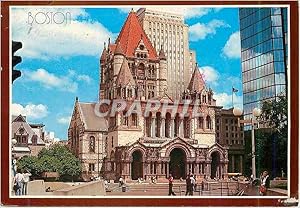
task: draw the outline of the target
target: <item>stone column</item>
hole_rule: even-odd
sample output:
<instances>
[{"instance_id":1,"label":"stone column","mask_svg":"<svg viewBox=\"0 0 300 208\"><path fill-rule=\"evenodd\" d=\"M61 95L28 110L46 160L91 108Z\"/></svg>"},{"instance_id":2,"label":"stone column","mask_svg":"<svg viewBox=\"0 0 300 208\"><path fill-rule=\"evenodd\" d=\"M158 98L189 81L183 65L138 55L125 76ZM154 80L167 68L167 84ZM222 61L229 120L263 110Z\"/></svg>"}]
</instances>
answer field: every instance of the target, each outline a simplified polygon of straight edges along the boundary
<instances>
[{"instance_id":1,"label":"stone column","mask_svg":"<svg viewBox=\"0 0 300 208\"><path fill-rule=\"evenodd\" d=\"M232 156L232 167L231 172L235 172L235 158L233 154Z\"/></svg>"},{"instance_id":2,"label":"stone column","mask_svg":"<svg viewBox=\"0 0 300 208\"><path fill-rule=\"evenodd\" d=\"M243 157L244 156L240 155L240 173L243 173Z\"/></svg>"},{"instance_id":3,"label":"stone column","mask_svg":"<svg viewBox=\"0 0 300 208\"><path fill-rule=\"evenodd\" d=\"M166 172L167 177L169 177L169 173L170 175L169 170L169 162L166 163L167 167L167 174Z\"/></svg>"},{"instance_id":4,"label":"stone column","mask_svg":"<svg viewBox=\"0 0 300 208\"><path fill-rule=\"evenodd\" d=\"M175 129L175 122L174 118L171 118L170 123L170 138L173 138L174 137Z\"/></svg>"},{"instance_id":5,"label":"stone column","mask_svg":"<svg viewBox=\"0 0 300 208\"><path fill-rule=\"evenodd\" d=\"M160 133L160 137L163 137L161 138L165 137L165 119L163 116L161 119Z\"/></svg>"},{"instance_id":6,"label":"stone column","mask_svg":"<svg viewBox=\"0 0 300 208\"><path fill-rule=\"evenodd\" d=\"M200 174L199 169L200 165L201 164L197 163L195 165L195 174L198 175Z\"/></svg>"},{"instance_id":7,"label":"stone column","mask_svg":"<svg viewBox=\"0 0 300 208\"><path fill-rule=\"evenodd\" d=\"M180 118L179 121L179 137L184 138L184 133L183 124L184 120Z\"/></svg>"},{"instance_id":8,"label":"stone column","mask_svg":"<svg viewBox=\"0 0 300 208\"><path fill-rule=\"evenodd\" d=\"M161 162L158 162L157 165L156 171L157 175L160 175L161 173Z\"/></svg>"},{"instance_id":9,"label":"stone column","mask_svg":"<svg viewBox=\"0 0 300 208\"><path fill-rule=\"evenodd\" d=\"M156 122L155 121L156 119L152 117L151 122L151 137L154 138L155 138L155 134L156 128L155 127L156 125L155 124Z\"/></svg>"}]
</instances>

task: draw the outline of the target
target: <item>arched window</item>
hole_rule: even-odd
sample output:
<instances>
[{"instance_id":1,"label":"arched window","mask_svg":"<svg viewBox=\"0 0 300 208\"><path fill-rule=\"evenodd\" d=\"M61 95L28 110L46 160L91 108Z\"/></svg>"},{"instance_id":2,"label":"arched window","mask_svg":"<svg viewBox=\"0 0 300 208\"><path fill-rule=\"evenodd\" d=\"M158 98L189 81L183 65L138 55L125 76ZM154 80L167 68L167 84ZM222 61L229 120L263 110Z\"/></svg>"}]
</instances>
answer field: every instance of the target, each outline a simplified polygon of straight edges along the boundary
<instances>
[{"instance_id":1,"label":"arched window","mask_svg":"<svg viewBox=\"0 0 300 208\"><path fill-rule=\"evenodd\" d=\"M143 63L140 63L139 67L138 65L137 75L139 78L143 78L145 75L145 67Z\"/></svg>"},{"instance_id":2,"label":"arched window","mask_svg":"<svg viewBox=\"0 0 300 208\"><path fill-rule=\"evenodd\" d=\"M126 116L127 111L126 113L124 110L123 115L123 125L128 126L128 116Z\"/></svg>"},{"instance_id":3,"label":"arched window","mask_svg":"<svg viewBox=\"0 0 300 208\"><path fill-rule=\"evenodd\" d=\"M89 151L93 153L95 152L95 137L94 136L90 136L89 147Z\"/></svg>"},{"instance_id":4,"label":"arched window","mask_svg":"<svg viewBox=\"0 0 300 208\"><path fill-rule=\"evenodd\" d=\"M137 125L138 127L138 122L137 115L138 114L134 113L132 115L132 125L136 127Z\"/></svg>"},{"instance_id":5,"label":"arched window","mask_svg":"<svg viewBox=\"0 0 300 208\"><path fill-rule=\"evenodd\" d=\"M203 117L199 117L198 120L198 127L199 129L203 129Z\"/></svg>"},{"instance_id":6,"label":"arched window","mask_svg":"<svg viewBox=\"0 0 300 208\"><path fill-rule=\"evenodd\" d=\"M114 147L113 136L111 141L112 149Z\"/></svg>"},{"instance_id":7,"label":"arched window","mask_svg":"<svg viewBox=\"0 0 300 208\"><path fill-rule=\"evenodd\" d=\"M36 134L32 136L32 145L36 145L37 143L37 135Z\"/></svg>"},{"instance_id":8,"label":"arched window","mask_svg":"<svg viewBox=\"0 0 300 208\"><path fill-rule=\"evenodd\" d=\"M207 103L206 99L206 95L201 96L203 97L202 101L203 103Z\"/></svg>"},{"instance_id":9,"label":"arched window","mask_svg":"<svg viewBox=\"0 0 300 208\"><path fill-rule=\"evenodd\" d=\"M206 122L207 124L206 125L207 129L212 129L211 120L210 116L207 116L206 118Z\"/></svg>"}]
</instances>

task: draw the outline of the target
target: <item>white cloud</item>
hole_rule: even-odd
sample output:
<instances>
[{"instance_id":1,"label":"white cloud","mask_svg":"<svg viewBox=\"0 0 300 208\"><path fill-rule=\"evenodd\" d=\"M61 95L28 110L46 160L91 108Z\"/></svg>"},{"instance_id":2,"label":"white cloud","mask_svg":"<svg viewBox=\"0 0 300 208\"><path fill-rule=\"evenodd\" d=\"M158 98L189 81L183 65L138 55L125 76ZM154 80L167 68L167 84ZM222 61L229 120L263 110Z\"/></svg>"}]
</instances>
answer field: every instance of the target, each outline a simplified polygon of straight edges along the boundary
<instances>
[{"instance_id":1,"label":"white cloud","mask_svg":"<svg viewBox=\"0 0 300 208\"><path fill-rule=\"evenodd\" d=\"M84 9L68 8L14 8L11 13L12 33L13 40L20 41L23 43L23 48L18 51L18 54L26 58L32 58L45 59L67 57L80 55L97 56L101 53L103 46L103 42L108 40L108 37L114 37L114 35L99 22L88 20L88 15ZM53 19L57 18L56 22L64 20L63 24L57 24L53 23L47 24L37 24L43 22L44 22L46 12ZM32 21L34 16L36 21ZM65 18L58 18L64 16L61 16L64 15ZM54 16L54 14L62 14L58 15Z\"/></svg>"},{"instance_id":2,"label":"white cloud","mask_svg":"<svg viewBox=\"0 0 300 208\"><path fill-rule=\"evenodd\" d=\"M240 33L239 31L232 34L231 35L227 41L222 51L225 56L229 58L239 58L241 55L241 48L240 37Z\"/></svg>"},{"instance_id":3,"label":"white cloud","mask_svg":"<svg viewBox=\"0 0 300 208\"><path fill-rule=\"evenodd\" d=\"M21 105L22 104L13 103L11 107L12 115L16 115L16 116L20 115L27 116L27 118L32 119L37 119L46 117L48 114L47 106L42 104L33 104L31 103L25 106Z\"/></svg>"},{"instance_id":4,"label":"white cloud","mask_svg":"<svg viewBox=\"0 0 300 208\"><path fill-rule=\"evenodd\" d=\"M91 84L92 78L91 80L90 76L82 74L83 75L78 75L77 78L79 81L84 81L89 84L90 82Z\"/></svg>"},{"instance_id":5,"label":"white cloud","mask_svg":"<svg viewBox=\"0 0 300 208\"><path fill-rule=\"evenodd\" d=\"M71 116L67 116L65 117L61 117L57 119L58 123L63 124L69 124L71 119Z\"/></svg>"},{"instance_id":6,"label":"white cloud","mask_svg":"<svg viewBox=\"0 0 300 208\"><path fill-rule=\"evenodd\" d=\"M207 36L211 35L215 35L218 28L227 28L231 26L221 20L214 19L206 24L202 23L199 23L199 22L195 24L190 26L189 28L190 40L192 41L196 41L205 39Z\"/></svg>"},{"instance_id":7,"label":"white cloud","mask_svg":"<svg viewBox=\"0 0 300 208\"><path fill-rule=\"evenodd\" d=\"M185 7L167 6L163 6L159 7L155 6L154 7L148 6L143 8L150 9L155 11L168 12L166 13L178 14L184 16L185 19L188 19L196 17L201 17L211 12L217 12L221 10L218 8L199 8ZM126 7L118 9L122 12L126 13L130 12L131 9L134 9L134 11L138 11L137 10L142 7L135 7L129 8Z\"/></svg>"},{"instance_id":8,"label":"white cloud","mask_svg":"<svg viewBox=\"0 0 300 208\"><path fill-rule=\"evenodd\" d=\"M78 86L78 85L75 81L70 78L73 78L69 75L65 76L58 76L52 73L50 73L44 69L40 68L35 71L24 70L24 78L29 80L39 82L43 87L48 88L55 88L64 91L74 92L77 90Z\"/></svg>"},{"instance_id":9,"label":"white cloud","mask_svg":"<svg viewBox=\"0 0 300 208\"><path fill-rule=\"evenodd\" d=\"M216 99L216 104L219 106L223 106L225 108L231 108L232 106L232 94L222 93L215 93L213 97ZM243 98L244 97L233 94L233 99L234 107L238 107L242 109L243 103Z\"/></svg>"},{"instance_id":10,"label":"white cloud","mask_svg":"<svg viewBox=\"0 0 300 208\"><path fill-rule=\"evenodd\" d=\"M211 83L215 83L219 78L219 72L214 69L213 67L209 66L202 66L204 67L200 67L199 69L205 81Z\"/></svg>"}]
</instances>

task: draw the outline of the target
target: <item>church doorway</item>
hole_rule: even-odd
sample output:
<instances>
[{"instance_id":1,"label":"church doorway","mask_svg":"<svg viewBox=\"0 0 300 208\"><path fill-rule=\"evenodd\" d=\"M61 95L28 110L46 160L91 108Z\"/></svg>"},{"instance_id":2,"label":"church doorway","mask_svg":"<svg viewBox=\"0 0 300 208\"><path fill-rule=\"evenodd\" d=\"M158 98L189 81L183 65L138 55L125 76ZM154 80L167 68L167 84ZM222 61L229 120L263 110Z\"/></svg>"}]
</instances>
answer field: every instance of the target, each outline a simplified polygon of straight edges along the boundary
<instances>
[{"instance_id":1,"label":"church doorway","mask_svg":"<svg viewBox=\"0 0 300 208\"><path fill-rule=\"evenodd\" d=\"M178 148L176 148L172 150L170 154L170 172L174 178L175 179L185 178L186 161L186 157L185 153L182 149Z\"/></svg>"},{"instance_id":2,"label":"church doorway","mask_svg":"<svg viewBox=\"0 0 300 208\"><path fill-rule=\"evenodd\" d=\"M142 155L141 151L137 150L133 152L132 157L133 159L131 165L131 174L132 180L137 180L139 178L143 178L143 164Z\"/></svg>"},{"instance_id":3,"label":"church doorway","mask_svg":"<svg viewBox=\"0 0 300 208\"><path fill-rule=\"evenodd\" d=\"M211 155L212 159L211 168L211 177L212 179L216 178L220 178L221 177L220 170L220 156L218 152L213 152Z\"/></svg>"}]
</instances>

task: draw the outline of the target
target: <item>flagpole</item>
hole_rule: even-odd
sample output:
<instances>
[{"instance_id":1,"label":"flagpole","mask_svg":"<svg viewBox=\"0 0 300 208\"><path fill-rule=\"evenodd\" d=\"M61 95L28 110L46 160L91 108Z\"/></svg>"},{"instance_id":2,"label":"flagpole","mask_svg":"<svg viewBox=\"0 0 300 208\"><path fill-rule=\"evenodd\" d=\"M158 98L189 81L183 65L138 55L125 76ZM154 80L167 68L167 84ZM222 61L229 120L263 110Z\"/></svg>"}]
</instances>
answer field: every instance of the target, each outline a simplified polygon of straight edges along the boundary
<instances>
[{"instance_id":1,"label":"flagpole","mask_svg":"<svg viewBox=\"0 0 300 208\"><path fill-rule=\"evenodd\" d=\"M233 97L234 89L232 85L232 108L234 108L233 99Z\"/></svg>"}]
</instances>

